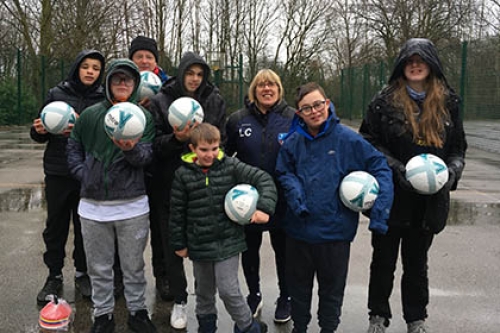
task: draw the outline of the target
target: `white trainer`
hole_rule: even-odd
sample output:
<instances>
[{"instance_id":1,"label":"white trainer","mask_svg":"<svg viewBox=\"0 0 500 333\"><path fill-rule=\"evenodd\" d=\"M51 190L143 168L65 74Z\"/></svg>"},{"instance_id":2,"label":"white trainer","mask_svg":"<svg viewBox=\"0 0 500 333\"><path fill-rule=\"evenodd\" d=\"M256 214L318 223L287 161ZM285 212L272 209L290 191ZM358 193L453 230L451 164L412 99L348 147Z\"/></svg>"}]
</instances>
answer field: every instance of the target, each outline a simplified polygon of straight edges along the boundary
<instances>
[{"instance_id":1,"label":"white trainer","mask_svg":"<svg viewBox=\"0 0 500 333\"><path fill-rule=\"evenodd\" d=\"M185 329L187 325L187 304L183 302L180 304L174 303L171 313L170 322L170 324L173 328L178 329Z\"/></svg>"}]
</instances>

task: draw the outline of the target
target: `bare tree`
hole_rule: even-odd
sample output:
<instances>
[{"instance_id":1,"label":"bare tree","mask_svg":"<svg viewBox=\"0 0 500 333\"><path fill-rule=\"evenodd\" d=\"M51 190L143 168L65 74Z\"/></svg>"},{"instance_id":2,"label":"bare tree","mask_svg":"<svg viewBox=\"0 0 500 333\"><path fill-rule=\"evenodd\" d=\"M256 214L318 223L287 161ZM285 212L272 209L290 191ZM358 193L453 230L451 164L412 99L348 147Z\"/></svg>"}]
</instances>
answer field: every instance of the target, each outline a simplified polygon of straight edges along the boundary
<instances>
[{"instance_id":1,"label":"bare tree","mask_svg":"<svg viewBox=\"0 0 500 333\"><path fill-rule=\"evenodd\" d=\"M443 40L447 40L457 38L460 34L462 27L467 24L470 17L471 5L472 1L454 0L419 0L415 1L397 0L361 0L356 13L366 20L369 27L383 43L385 47L387 57L391 58L397 54L399 46L406 40L413 37L425 37L430 39L437 43Z\"/></svg>"}]
</instances>

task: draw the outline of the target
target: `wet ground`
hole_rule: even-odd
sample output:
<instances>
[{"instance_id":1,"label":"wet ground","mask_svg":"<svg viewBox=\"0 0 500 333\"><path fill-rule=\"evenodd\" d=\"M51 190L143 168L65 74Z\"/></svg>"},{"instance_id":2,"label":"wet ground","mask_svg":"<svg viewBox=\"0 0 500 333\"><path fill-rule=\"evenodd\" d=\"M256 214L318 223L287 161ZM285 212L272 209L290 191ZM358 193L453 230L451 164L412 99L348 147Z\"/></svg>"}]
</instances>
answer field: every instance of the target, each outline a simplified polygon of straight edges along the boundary
<instances>
[{"instance_id":1,"label":"wet ground","mask_svg":"<svg viewBox=\"0 0 500 333\"><path fill-rule=\"evenodd\" d=\"M430 253L430 272L431 300L428 323L434 332L447 333L500 333L500 264L500 146L496 152L496 142L500 142L500 126L495 123L467 123L466 129L471 147L468 152L466 168L458 190L452 194L452 209L447 229L436 237ZM37 323L39 308L36 304L36 294L44 283L47 272L42 260L44 247L41 235L45 219L42 163L43 145L32 144L28 137L26 127L0 131L0 294L0 332L39 332ZM366 304L369 267L371 251L367 221L362 219L356 240L352 244L350 269L341 323L338 333L366 332L367 324ZM275 325L272 320L277 292L274 264L268 239L265 238L262 253L262 288L264 303L261 319L269 324L269 332L291 332L291 324ZM92 308L90 302L75 295L72 264L71 259L66 259L63 297L70 303L74 311L73 320L69 332L86 332L90 329ZM144 255L147 263L146 272L148 280L147 300L150 312L159 332L177 332L169 327L168 320L172 304L156 298L150 264L151 253L149 247ZM396 289L391 301L395 318L387 332L406 332L406 326L401 318L400 295ZM185 264L189 281L189 315L188 332L196 332L197 325L194 314L193 282L190 263L186 260ZM123 297L117 301L115 313L117 322L116 332L128 332L126 325L127 314ZM223 306L219 303L219 332L232 333L232 323ZM318 332L314 306L310 332ZM247 293L242 276L242 289ZM71 252L70 239L67 250ZM397 278L395 286L400 285Z\"/></svg>"}]
</instances>

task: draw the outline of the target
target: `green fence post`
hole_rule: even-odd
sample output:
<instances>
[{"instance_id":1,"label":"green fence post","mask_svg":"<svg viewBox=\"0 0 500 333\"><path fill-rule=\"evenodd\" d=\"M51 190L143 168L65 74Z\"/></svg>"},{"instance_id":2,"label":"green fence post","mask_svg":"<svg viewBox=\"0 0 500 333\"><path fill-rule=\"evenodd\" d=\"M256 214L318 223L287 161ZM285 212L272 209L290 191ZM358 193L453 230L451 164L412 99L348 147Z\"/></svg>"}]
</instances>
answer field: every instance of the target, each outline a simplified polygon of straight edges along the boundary
<instances>
[{"instance_id":1,"label":"green fence post","mask_svg":"<svg viewBox=\"0 0 500 333\"><path fill-rule=\"evenodd\" d=\"M466 76L467 74L467 59L468 43L469 42L465 41L462 44L462 62L461 66L460 87L460 95L461 99L460 112L460 116L462 120L464 117L465 95Z\"/></svg>"},{"instance_id":2,"label":"green fence post","mask_svg":"<svg viewBox=\"0 0 500 333\"><path fill-rule=\"evenodd\" d=\"M385 82L385 65L384 61L381 61L380 64L380 68L379 85L379 91L384 86Z\"/></svg>"},{"instance_id":3,"label":"green fence post","mask_svg":"<svg viewBox=\"0 0 500 333\"><path fill-rule=\"evenodd\" d=\"M41 92L41 100L43 104L43 102L46 94L45 91L46 87L45 84L45 57L43 54L41 57L41 70L40 74Z\"/></svg>"},{"instance_id":4,"label":"green fence post","mask_svg":"<svg viewBox=\"0 0 500 333\"><path fill-rule=\"evenodd\" d=\"M239 55L239 64L238 69L239 83L239 108L243 108L244 100L243 78L243 56L241 52Z\"/></svg>"},{"instance_id":5,"label":"green fence post","mask_svg":"<svg viewBox=\"0 0 500 333\"><path fill-rule=\"evenodd\" d=\"M349 120L352 120L353 104L353 68L351 67L349 67L348 72L348 83L349 89L348 87L349 93Z\"/></svg>"},{"instance_id":6,"label":"green fence post","mask_svg":"<svg viewBox=\"0 0 500 333\"><path fill-rule=\"evenodd\" d=\"M340 97L339 99L340 105L344 112L346 111L345 94L345 89L344 85L345 81L344 74L344 69L341 70L340 85Z\"/></svg>"},{"instance_id":7,"label":"green fence post","mask_svg":"<svg viewBox=\"0 0 500 333\"><path fill-rule=\"evenodd\" d=\"M363 119L364 117L367 104L366 97L366 96L368 93L368 79L369 77L368 64L365 64L363 67L363 90L362 95L363 93L362 100L362 106L361 115Z\"/></svg>"},{"instance_id":8,"label":"green fence post","mask_svg":"<svg viewBox=\"0 0 500 333\"><path fill-rule=\"evenodd\" d=\"M22 88L21 73L22 69L21 62L21 51L19 48L17 51L17 105L18 121L18 125L22 125L21 105Z\"/></svg>"}]
</instances>

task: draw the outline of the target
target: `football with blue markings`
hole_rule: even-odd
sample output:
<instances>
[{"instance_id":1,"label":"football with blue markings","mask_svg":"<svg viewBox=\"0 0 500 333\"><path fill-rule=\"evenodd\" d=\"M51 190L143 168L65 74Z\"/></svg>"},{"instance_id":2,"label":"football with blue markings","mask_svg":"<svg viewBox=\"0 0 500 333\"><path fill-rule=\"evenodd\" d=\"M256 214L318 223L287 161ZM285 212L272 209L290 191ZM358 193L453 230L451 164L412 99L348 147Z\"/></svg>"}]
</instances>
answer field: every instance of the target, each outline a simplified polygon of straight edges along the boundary
<instances>
[{"instance_id":1,"label":"football with blue markings","mask_svg":"<svg viewBox=\"0 0 500 333\"><path fill-rule=\"evenodd\" d=\"M353 171L344 177L340 185L339 192L340 199L345 206L356 212L366 211L372 207L379 194L379 184L375 177L364 171Z\"/></svg>"},{"instance_id":2,"label":"football with blue markings","mask_svg":"<svg viewBox=\"0 0 500 333\"><path fill-rule=\"evenodd\" d=\"M449 175L448 169L446 163L440 158L432 154L425 153L415 156L408 161L406 165L406 179L410 182L417 192L421 194L430 195L438 192L446 183L448 181Z\"/></svg>"},{"instance_id":3,"label":"football with blue markings","mask_svg":"<svg viewBox=\"0 0 500 333\"><path fill-rule=\"evenodd\" d=\"M172 127L177 126L178 130L183 130L189 121L191 126L195 123L202 123L204 118L204 112L202 107L199 102L192 98L188 97L180 97L173 102L170 106L168 110L168 122Z\"/></svg>"},{"instance_id":4,"label":"football with blue markings","mask_svg":"<svg viewBox=\"0 0 500 333\"><path fill-rule=\"evenodd\" d=\"M255 212L259 196L258 192L255 187L248 184L238 184L228 191L225 197L224 207L227 216L233 221L241 225L250 224L250 219Z\"/></svg>"},{"instance_id":5,"label":"football with blue markings","mask_svg":"<svg viewBox=\"0 0 500 333\"><path fill-rule=\"evenodd\" d=\"M104 119L104 128L109 137L118 140L123 140L138 139L142 137L146 123L146 118L141 108L133 103L127 102L121 102L123 103L118 103L109 108Z\"/></svg>"},{"instance_id":6,"label":"football with blue markings","mask_svg":"<svg viewBox=\"0 0 500 333\"><path fill-rule=\"evenodd\" d=\"M76 120L76 114L73 108L68 104L64 102L60 101L56 101L48 104L42 109L40 116L43 126L49 133L56 134L61 134L67 129L70 124L74 124Z\"/></svg>"},{"instance_id":7,"label":"football with blue markings","mask_svg":"<svg viewBox=\"0 0 500 333\"><path fill-rule=\"evenodd\" d=\"M160 88L161 88L162 84L161 80L158 75L150 71L140 71L140 83L138 89L138 98L140 101L146 98L150 98L159 92Z\"/></svg>"}]
</instances>

